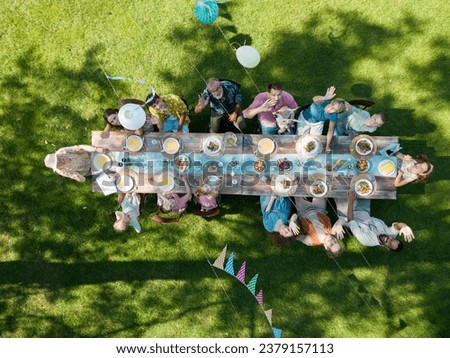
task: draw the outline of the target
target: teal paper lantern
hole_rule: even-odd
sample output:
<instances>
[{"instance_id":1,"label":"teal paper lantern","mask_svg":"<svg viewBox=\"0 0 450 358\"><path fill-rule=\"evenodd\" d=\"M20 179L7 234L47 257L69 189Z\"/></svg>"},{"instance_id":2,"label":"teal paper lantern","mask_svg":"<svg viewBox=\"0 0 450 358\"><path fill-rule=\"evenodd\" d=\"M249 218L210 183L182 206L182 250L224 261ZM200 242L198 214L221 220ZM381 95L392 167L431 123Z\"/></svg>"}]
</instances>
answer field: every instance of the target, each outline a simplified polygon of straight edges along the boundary
<instances>
[{"instance_id":1,"label":"teal paper lantern","mask_svg":"<svg viewBox=\"0 0 450 358\"><path fill-rule=\"evenodd\" d=\"M217 2L214 0L198 0L194 8L195 15L200 22L204 24L211 24L217 19L219 11Z\"/></svg>"}]
</instances>

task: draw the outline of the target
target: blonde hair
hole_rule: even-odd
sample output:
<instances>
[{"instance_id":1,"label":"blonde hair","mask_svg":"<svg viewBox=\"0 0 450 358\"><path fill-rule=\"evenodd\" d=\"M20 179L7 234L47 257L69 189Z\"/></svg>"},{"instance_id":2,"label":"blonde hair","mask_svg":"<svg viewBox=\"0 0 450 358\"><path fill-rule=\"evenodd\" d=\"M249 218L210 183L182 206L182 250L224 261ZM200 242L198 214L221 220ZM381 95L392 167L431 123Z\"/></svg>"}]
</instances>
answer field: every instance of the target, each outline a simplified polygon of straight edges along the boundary
<instances>
[{"instance_id":1,"label":"blonde hair","mask_svg":"<svg viewBox=\"0 0 450 358\"><path fill-rule=\"evenodd\" d=\"M346 110L345 100L341 98L335 98L329 103L337 104L338 106L338 108L337 113L338 113L342 112Z\"/></svg>"}]
</instances>

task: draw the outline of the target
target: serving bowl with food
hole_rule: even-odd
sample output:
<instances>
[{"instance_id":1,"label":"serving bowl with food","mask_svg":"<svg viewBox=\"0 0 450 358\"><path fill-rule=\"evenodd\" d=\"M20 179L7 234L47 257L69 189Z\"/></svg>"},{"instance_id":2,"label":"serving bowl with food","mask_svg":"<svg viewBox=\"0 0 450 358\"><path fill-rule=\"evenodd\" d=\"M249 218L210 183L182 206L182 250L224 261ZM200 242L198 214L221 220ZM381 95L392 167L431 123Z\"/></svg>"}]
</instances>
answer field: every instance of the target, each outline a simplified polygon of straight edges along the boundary
<instances>
[{"instance_id":1,"label":"serving bowl with food","mask_svg":"<svg viewBox=\"0 0 450 358\"><path fill-rule=\"evenodd\" d=\"M125 145L126 149L133 152L137 152L141 150L143 146L144 143L143 138L137 135L134 134L132 135L127 136L125 143Z\"/></svg>"},{"instance_id":2,"label":"serving bowl with food","mask_svg":"<svg viewBox=\"0 0 450 358\"><path fill-rule=\"evenodd\" d=\"M112 164L112 160L110 156L106 154L102 153L96 153L93 159L93 163L94 171L105 171L110 168Z\"/></svg>"},{"instance_id":3,"label":"serving bowl with food","mask_svg":"<svg viewBox=\"0 0 450 358\"><path fill-rule=\"evenodd\" d=\"M389 159L385 159L379 162L378 169L379 173L384 176L389 176L395 173L396 167L393 161Z\"/></svg>"},{"instance_id":4,"label":"serving bowl with food","mask_svg":"<svg viewBox=\"0 0 450 358\"><path fill-rule=\"evenodd\" d=\"M135 182L132 176L125 174L120 174L115 180L115 184L118 191L123 192L127 192L131 191L134 187L135 186Z\"/></svg>"},{"instance_id":5,"label":"serving bowl with food","mask_svg":"<svg viewBox=\"0 0 450 358\"><path fill-rule=\"evenodd\" d=\"M309 191L312 196L315 197L320 198L326 195L328 191L328 187L327 183L323 180L315 180L309 187Z\"/></svg>"},{"instance_id":6,"label":"serving bowl with food","mask_svg":"<svg viewBox=\"0 0 450 358\"><path fill-rule=\"evenodd\" d=\"M219 137L215 136L207 136L203 141L203 152L206 156L213 157L219 155L222 149L222 141Z\"/></svg>"},{"instance_id":7,"label":"serving bowl with food","mask_svg":"<svg viewBox=\"0 0 450 358\"><path fill-rule=\"evenodd\" d=\"M253 168L254 166L255 171L259 172L263 172L266 168L267 167L265 161L263 160L256 160L254 163Z\"/></svg>"},{"instance_id":8,"label":"serving bowl with food","mask_svg":"<svg viewBox=\"0 0 450 358\"><path fill-rule=\"evenodd\" d=\"M176 154L180 149L180 142L175 138L171 137L164 140L163 143L162 148L163 146L163 151L167 153L168 154Z\"/></svg>"},{"instance_id":9,"label":"serving bowl with food","mask_svg":"<svg viewBox=\"0 0 450 358\"><path fill-rule=\"evenodd\" d=\"M355 182L354 189L357 195L364 197L371 195L373 193L374 187L373 183L370 180L366 179L360 179Z\"/></svg>"},{"instance_id":10,"label":"serving bowl with food","mask_svg":"<svg viewBox=\"0 0 450 358\"><path fill-rule=\"evenodd\" d=\"M370 163L368 160L362 159L356 162L356 168L359 172L363 173L367 172L370 168Z\"/></svg>"},{"instance_id":11,"label":"serving bowl with food","mask_svg":"<svg viewBox=\"0 0 450 358\"><path fill-rule=\"evenodd\" d=\"M278 175L274 175L272 178L272 191L276 194L280 196L289 196L293 194L297 189L298 185L298 183L294 176L291 174L280 174Z\"/></svg>"},{"instance_id":12,"label":"serving bowl with food","mask_svg":"<svg viewBox=\"0 0 450 358\"><path fill-rule=\"evenodd\" d=\"M358 154L361 155L365 156L371 154L371 153L373 149L373 142L366 138L362 138L358 140L357 140L355 144L355 149Z\"/></svg>"},{"instance_id":13,"label":"serving bowl with food","mask_svg":"<svg viewBox=\"0 0 450 358\"><path fill-rule=\"evenodd\" d=\"M309 158L316 157L320 153L321 149L321 143L320 138L314 135L305 135L299 137L295 145L296 152L301 156Z\"/></svg>"},{"instance_id":14,"label":"serving bowl with food","mask_svg":"<svg viewBox=\"0 0 450 358\"><path fill-rule=\"evenodd\" d=\"M283 159L278 159L276 162L276 166L278 167L280 171L290 171L288 170L292 169L292 162L290 161L286 158L281 158Z\"/></svg>"},{"instance_id":15,"label":"serving bowl with food","mask_svg":"<svg viewBox=\"0 0 450 358\"><path fill-rule=\"evenodd\" d=\"M176 167L179 172L184 172L188 169L190 165L190 161L188 156L184 155L180 155L174 159L174 163L175 169Z\"/></svg>"},{"instance_id":16,"label":"serving bowl with food","mask_svg":"<svg viewBox=\"0 0 450 358\"><path fill-rule=\"evenodd\" d=\"M224 142L226 146L236 146L238 138L237 137L235 133L231 132L227 132L223 134L223 142Z\"/></svg>"},{"instance_id":17,"label":"serving bowl with food","mask_svg":"<svg viewBox=\"0 0 450 358\"><path fill-rule=\"evenodd\" d=\"M272 154L275 150L275 142L270 138L261 138L263 139L259 140L257 147L258 148L258 152L263 155L268 155Z\"/></svg>"}]
</instances>

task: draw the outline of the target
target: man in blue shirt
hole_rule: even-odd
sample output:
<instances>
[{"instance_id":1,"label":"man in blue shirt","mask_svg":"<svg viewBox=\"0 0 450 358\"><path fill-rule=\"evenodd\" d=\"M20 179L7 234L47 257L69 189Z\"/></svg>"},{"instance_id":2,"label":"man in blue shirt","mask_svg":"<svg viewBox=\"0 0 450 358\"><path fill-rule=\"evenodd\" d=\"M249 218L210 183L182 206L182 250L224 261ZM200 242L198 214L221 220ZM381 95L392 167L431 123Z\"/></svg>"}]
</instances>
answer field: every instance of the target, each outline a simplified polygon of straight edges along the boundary
<instances>
[{"instance_id":1,"label":"man in blue shirt","mask_svg":"<svg viewBox=\"0 0 450 358\"><path fill-rule=\"evenodd\" d=\"M200 113L209 103L211 108L210 129L210 133L218 133L221 129L228 130L238 130L240 133L244 129L246 124L241 112L242 94L238 84L225 80L220 81L218 78L211 78L207 80L207 87L199 97L199 101L194 109L195 113Z\"/></svg>"}]
</instances>

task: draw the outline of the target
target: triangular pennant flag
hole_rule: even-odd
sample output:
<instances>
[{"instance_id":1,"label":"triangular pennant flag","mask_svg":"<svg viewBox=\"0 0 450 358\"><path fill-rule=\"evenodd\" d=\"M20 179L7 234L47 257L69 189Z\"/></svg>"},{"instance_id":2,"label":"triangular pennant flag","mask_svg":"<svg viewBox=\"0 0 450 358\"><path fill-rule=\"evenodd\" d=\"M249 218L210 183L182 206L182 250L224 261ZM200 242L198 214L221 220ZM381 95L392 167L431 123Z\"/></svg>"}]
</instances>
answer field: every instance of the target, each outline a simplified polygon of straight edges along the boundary
<instances>
[{"instance_id":1,"label":"triangular pennant flag","mask_svg":"<svg viewBox=\"0 0 450 358\"><path fill-rule=\"evenodd\" d=\"M226 256L227 246L225 246L218 258L214 261L213 266L219 269L223 270L224 266L225 256Z\"/></svg>"},{"instance_id":2,"label":"triangular pennant flag","mask_svg":"<svg viewBox=\"0 0 450 358\"><path fill-rule=\"evenodd\" d=\"M273 333L275 338L281 338L282 332L282 330L277 328L272 328Z\"/></svg>"},{"instance_id":3,"label":"triangular pennant flag","mask_svg":"<svg viewBox=\"0 0 450 358\"><path fill-rule=\"evenodd\" d=\"M264 311L264 312L268 321L271 327L272 325L272 309L268 309L270 310Z\"/></svg>"},{"instance_id":4,"label":"triangular pennant flag","mask_svg":"<svg viewBox=\"0 0 450 358\"><path fill-rule=\"evenodd\" d=\"M261 289L256 296L255 296L260 306L263 306L263 292Z\"/></svg>"},{"instance_id":5,"label":"triangular pennant flag","mask_svg":"<svg viewBox=\"0 0 450 358\"><path fill-rule=\"evenodd\" d=\"M253 295L255 295L256 285L257 280L258 278L258 274L256 274L250 281L247 285L248 288Z\"/></svg>"},{"instance_id":6,"label":"triangular pennant flag","mask_svg":"<svg viewBox=\"0 0 450 358\"><path fill-rule=\"evenodd\" d=\"M235 276L234 275L234 268L233 263L234 257L234 253L232 252L229 257L225 267L225 271L231 275Z\"/></svg>"},{"instance_id":7,"label":"triangular pennant flag","mask_svg":"<svg viewBox=\"0 0 450 358\"><path fill-rule=\"evenodd\" d=\"M244 261L239 271L236 276L236 278L244 284L245 284L246 265L246 261Z\"/></svg>"}]
</instances>

